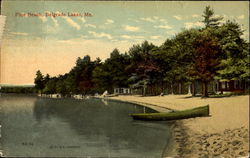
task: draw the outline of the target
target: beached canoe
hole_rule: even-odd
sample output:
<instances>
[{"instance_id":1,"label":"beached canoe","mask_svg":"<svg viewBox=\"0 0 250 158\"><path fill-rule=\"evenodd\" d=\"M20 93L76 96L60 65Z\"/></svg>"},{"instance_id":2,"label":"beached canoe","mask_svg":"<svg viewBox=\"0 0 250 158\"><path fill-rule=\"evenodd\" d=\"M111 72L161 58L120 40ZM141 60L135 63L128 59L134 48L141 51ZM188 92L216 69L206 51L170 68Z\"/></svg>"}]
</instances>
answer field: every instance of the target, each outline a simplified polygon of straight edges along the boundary
<instances>
[{"instance_id":1,"label":"beached canoe","mask_svg":"<svg viewBox=\"0 0 250 158\"><path fill-rule=\"evenodd\" d=\"M176 111L165 113L136 113L130 115L136 120L156 121L174 120L190 118L196 117L209 116L209 105L204 106L191 109L180 111Z\"/></svg>"}]
</instances>

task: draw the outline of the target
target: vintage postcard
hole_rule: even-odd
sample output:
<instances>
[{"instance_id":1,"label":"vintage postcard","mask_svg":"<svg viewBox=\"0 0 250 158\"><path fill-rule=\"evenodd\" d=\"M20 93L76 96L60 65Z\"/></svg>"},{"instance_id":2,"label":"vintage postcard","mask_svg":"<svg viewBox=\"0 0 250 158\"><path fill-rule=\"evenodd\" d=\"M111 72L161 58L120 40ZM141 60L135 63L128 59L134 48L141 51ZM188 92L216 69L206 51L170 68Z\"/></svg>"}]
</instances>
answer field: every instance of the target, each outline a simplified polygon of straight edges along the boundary
<instances>
[{"instance_id":1,"label":"vintage postcard","mask_svg":"<svg viewBox=\"0 0 250 158\"><path fill-rule=\"evenodd\" d=\"M229 158L242 157L249 157L249 5L249 1L97 1L37 0L1 0L0 29L0 140L0 157L72 157L105 158L120 157L153 158L167 157L204 158L225 157Z\"/></svg>"}]
</instances>

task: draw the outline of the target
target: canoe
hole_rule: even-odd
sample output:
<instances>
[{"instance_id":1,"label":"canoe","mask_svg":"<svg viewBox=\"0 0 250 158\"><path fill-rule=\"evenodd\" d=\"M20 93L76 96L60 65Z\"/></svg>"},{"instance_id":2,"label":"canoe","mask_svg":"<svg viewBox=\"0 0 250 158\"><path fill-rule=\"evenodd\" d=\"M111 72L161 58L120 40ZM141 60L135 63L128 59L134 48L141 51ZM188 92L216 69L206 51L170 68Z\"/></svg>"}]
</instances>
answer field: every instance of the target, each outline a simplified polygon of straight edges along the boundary
<instances>
[{"instance_id":1,"label":"canoe","mask_svg":"<svg viewBox=\"0 0 250 158\"><path fill-rule=\"evenodd\" d=\"M180 111L176 111L164 113L137 113L131 114L134 120L138 120L155 121L159 121L174 120L190 118L196 117L209 116L209 105L207 105L205 106L199 107L191 109Z\"/></svg>"}]
</instances>

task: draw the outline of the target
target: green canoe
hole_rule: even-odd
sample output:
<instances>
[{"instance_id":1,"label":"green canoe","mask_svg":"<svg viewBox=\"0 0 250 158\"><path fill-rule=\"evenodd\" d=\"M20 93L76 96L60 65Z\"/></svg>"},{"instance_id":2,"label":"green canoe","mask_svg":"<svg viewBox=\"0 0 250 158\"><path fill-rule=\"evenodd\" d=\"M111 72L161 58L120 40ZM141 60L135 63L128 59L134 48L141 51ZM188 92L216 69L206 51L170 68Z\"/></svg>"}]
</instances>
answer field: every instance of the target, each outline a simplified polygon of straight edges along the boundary
<instances>
[{"instance_id":1,"label":"green canoe","mask_svg":"<svg viewBox=\"0 0 250 158\"><path fill-rule=\"evenodd\" d=\"M136 113L130 115L136 120L156 121L174 120L190 118L197 117L205 116L209 116L209 105L207 105L205 106L199 107L191 109L180 111L176 111L165 113Z\"/></svg>"}]
</instances>

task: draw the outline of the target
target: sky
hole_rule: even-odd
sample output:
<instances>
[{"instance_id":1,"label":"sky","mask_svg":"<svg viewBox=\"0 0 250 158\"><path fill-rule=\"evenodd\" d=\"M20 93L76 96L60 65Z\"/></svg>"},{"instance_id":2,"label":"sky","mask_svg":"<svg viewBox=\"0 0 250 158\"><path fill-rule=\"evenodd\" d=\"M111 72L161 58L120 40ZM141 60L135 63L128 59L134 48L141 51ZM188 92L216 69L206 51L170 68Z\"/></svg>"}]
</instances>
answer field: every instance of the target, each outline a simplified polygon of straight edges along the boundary
<instances>
[{"instance_id":1,"label":"sky","mask_svg":"<svg viewBox=\"0 0 250 158\"><path fill-rule=\"evenodd\" d=\"M146 40L158 46L162 44L167 38L173 38L175 34L185 29L196 28L203 27L202 18L202 14L206 6L210 5L215 10L215 16L224 16L222 23L228 20L236 20L245 31L242 37L249 41L249 2L245 1L208 1L202 2L186 1L149 1L145 2L139 1L113 1L105 2L97 1L93 2L87 1L83 2L75 1L14 1L2 0L2 15L6 15L6 21L1 43L1 65L0 84L33 84L36 71L40 69L43 74L50 74L50 76L55 76L66 73L74 66L77 57L83 57L90 54L92 60L99 56L103 61L107 58L115 47L122 53L126 52L134 44L139 44Z\"/></svg>"}]
</instances>

